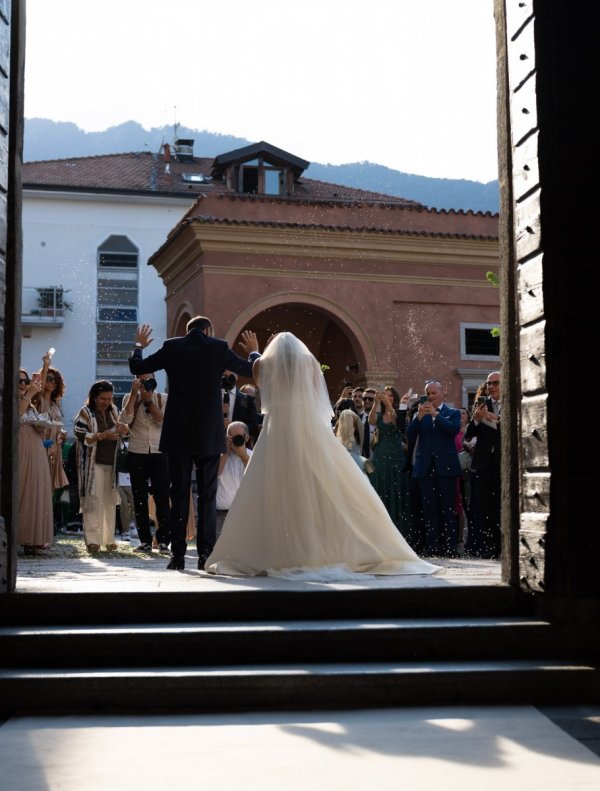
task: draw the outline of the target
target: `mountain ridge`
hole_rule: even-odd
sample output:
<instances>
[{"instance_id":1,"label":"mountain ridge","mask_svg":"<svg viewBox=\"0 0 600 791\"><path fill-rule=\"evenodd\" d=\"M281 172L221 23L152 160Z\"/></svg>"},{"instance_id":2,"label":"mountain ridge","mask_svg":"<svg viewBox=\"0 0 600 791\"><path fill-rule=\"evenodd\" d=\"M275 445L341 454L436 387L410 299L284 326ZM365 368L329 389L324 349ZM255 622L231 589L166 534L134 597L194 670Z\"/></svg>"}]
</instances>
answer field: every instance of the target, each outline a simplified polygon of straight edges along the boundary
<instances>
[{"instance_id":1,"label":"mountain ridge","mask_svg":"<svg viewBox=\"0 0 600 791\"><path fill-rule=\"evenodd\" d=\"M498 181L484 183L465 179L434 178L407 173L366 161L336 165L312 162L303 175L308 178L391 195L417 201L432 209L458 210L497 213L499 209ZM52 121L48 119L32 118L25 119L24 158L26 162L61 159L148 150L158 152L162 144L173 139L173 128L169 126L155 127L147 130L136 121L128 121L99 132L86 132L72 122ZM249 145L253 142L239 137L178 126L177 138L189 138L194 140L194 155L200 157L214 157L219 154Z\"/></svg>"}]
</instances>

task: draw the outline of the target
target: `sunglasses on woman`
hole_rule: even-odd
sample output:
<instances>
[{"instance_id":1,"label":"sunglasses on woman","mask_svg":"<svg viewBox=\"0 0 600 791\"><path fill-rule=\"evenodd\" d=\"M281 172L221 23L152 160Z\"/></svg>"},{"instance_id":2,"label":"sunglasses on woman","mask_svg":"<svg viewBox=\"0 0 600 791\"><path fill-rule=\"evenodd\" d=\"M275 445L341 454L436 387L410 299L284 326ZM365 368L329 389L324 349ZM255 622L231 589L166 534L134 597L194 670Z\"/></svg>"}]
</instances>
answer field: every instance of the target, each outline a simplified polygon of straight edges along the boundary
<instances>
[{"instance_id":1,"label":"sunglasses on woman","mask_svg":"<svg viewBox=\"0 0 600 791\"><path fill-rule=\"evenodd\" d=\"M54 383L56 382L56 378L55 377L51 375L47 375L46 380L48 382Z\"/></svg>"},{"instance_id":2,"label":"sunglasses on woman","mask_svg":"<svg viewBox=\"0 0 600 791\"><path fill-rule=\"evenodd\" d=\"M21 385L21 384L25 385L29 385L31 381L32 380L25 378L19 378L18 380L18 384Z\"/></svg>"}]
</instances>

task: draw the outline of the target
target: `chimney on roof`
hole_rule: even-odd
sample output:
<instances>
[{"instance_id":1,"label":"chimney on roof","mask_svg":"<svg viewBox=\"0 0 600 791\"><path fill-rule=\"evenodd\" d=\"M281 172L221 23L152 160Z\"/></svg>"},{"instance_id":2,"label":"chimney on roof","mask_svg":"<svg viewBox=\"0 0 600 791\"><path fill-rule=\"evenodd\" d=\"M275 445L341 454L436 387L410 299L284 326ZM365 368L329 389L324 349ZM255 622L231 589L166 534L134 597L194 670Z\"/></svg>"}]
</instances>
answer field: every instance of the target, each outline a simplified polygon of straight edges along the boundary
<instances>
[{"instance_id":1,"label":"chimney on roof","mask_svg":"<svg viewBox=\"0 0 600 791\"><path fill-rule=\"evenodd\" d=\"M170 145L166 142L163 146L163 155L165 163L170 161Z\"/></svg>"},{"instance_id":2,"label":"chimney on roof","mask_svg":"<svg viewBox=\"0 0 600 791\"><path fill-rule=\"evenodd\" d=\"M180 162L193 162L193 151L194 139L180 139L182 138L175 140L174 147L176 159Z\"/></svg>"}]
</instances>

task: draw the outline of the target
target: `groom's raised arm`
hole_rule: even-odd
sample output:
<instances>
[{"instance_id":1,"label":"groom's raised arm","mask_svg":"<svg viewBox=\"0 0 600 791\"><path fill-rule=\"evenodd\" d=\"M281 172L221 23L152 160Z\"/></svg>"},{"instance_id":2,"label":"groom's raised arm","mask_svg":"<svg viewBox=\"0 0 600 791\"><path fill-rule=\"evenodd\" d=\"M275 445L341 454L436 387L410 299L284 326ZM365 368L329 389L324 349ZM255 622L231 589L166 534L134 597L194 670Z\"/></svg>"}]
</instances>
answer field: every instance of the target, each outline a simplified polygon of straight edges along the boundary
<instances>
[{"instance_id":1,"label":"groom's raised arm","mask_svg":"<svg viewBox=\"0 0 600 791\"><path fill-rule=\"evenodd\" d=\"M148 325L144 324L137 328L134 342L135 346L129 358L129 365L130 371L133 375L138 376L147 373L153 373L158 370L163 370L165 366L164 346L148 357L143 359L143 350L153 341L152 336L152 328Z\"/></svg>"}]
</instances>

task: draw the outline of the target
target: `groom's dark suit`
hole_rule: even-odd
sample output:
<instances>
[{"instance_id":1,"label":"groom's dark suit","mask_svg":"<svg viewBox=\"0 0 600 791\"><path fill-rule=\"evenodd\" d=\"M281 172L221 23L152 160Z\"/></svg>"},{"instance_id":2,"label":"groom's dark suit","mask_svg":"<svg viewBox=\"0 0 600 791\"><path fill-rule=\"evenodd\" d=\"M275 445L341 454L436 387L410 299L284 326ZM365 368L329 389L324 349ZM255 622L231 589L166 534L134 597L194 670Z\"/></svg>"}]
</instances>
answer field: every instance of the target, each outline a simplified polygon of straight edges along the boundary
<instances>
[{"instance_id":1,"label":"groom's dark suit","mask_svg":"<svg viewBox=\"0 0 600 791\"><path fill-rule=\"evenodd\" d=\"M260 354L252 352L247 361L235 354L224 340L213 338L195 327L183 337L168 339L158 351L143 360L141 348L135 348L129 359L130 371L135 375L165 370L168 377L168 398L160 441L160 450L168 454L171 485L171 548L174 559L180 559L182 569L186 548L186 526L189 513L189 498L192 470L195 465L198 494L198 517L197 544L199 559L208 556L216 540L216 495L220 454L226 450L222 408L221 378L224 371L229 370L246 377L252 377L252 362Z\"/></svg>"}]
</instances>

